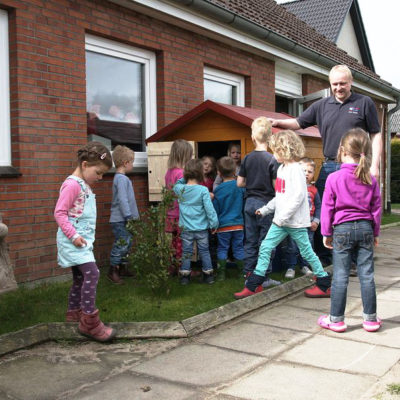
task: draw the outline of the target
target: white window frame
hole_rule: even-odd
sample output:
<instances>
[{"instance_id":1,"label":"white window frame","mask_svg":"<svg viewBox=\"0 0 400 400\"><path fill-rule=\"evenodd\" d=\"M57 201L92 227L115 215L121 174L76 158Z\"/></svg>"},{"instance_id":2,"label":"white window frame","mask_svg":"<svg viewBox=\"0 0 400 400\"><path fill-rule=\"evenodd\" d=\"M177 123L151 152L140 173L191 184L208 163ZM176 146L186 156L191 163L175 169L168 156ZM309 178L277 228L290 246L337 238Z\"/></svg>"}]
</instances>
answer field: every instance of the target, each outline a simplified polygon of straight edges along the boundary
<instances>
[{"instance_id":1,"label":"white window frame","mask_svg":"<svg viewBox=\"0 0 400 400\"><path fill-rule=\"evenodd\" d=\"M0 166L11 166L11 136L10 113L10 107L9 64L9 44L8 21L8 13L4 10L0 10L0 140L1 144L0 149Z\"/></svg>"},{"instance_id":2,"label":"white window frame","mask_svg":"<svg viewBox=\"0 0 400 400\"><path fill-rule=\"evenodd\" d=\"M230 73L213 68L205 66L204 69L204 79L206 79L230 85L236 87L237 99L237 103L236 105L244 107L245 105L245 81L244 77L239 75Z\"/></svg>"},{"instance_id":3,"label":"white window frame","mask_svg":"<svg viewBox=\"0 0 400 400\"><path fill-rule=\"evenodd\" d=\"M144 65L144 102L143 106L145 113L143 123L147 138L154 134L157 130L157 111L156 88L156 58L155 53L143 49L120 43L88 34L85 38L86 50L129 60L140 63ZM134 168L143 167L147 167L147 151L135 152Z\"/></svg>"}]
</instances>

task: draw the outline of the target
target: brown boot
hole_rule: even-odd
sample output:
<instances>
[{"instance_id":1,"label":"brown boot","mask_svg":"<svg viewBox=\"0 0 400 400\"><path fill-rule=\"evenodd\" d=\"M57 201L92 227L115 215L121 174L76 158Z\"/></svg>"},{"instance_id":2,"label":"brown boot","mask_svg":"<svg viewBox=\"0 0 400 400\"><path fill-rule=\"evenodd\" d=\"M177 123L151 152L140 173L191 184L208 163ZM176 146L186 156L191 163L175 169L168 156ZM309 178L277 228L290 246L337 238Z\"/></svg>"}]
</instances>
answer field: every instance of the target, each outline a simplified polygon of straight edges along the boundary
<instances>
[{"instance_id":1,"label":"brown boot","mask_svg":"<svg viewBox=\"0 0 400 400\"><path fill-rule=\"evenodd\" d=\"M92 314L81 313L80 322L78 327L78 331L85 336L93 339L100 342L104 342L112 340L116 334L116 330L103 324L99 318L99 310L95 310Z\"/></svg>"},{"instance_id":2,"label":"brown boot","mask_svg":"<svg viewBox=\"0 0 400 400\"><path fill-rule=\"evenodd\" d=\"M74 310L68 310L66 313L66 322L78 322L80 321L81 309L76 309Z\"/></svg>"},{"instance_id":3,"label":"brown boot","mask_svg":"<svg viewBox=\"0 0 400 400\"><path fill-rule=\"evenodd\" d=\"M122 284L124 283L122 279L120 278L119 273L119 267L117 266L110 266L109 270L107 274L107 278L113 283L118 284Z\"/></svg>"},{"instance_id":4,"label":"brown boot","mask_svg":"<svg viewBox=\"0 0 400 400\"><path fill-rule=\"evenodd\" d=\"M127 263L123 262L125 263L121 263L119 269L119 276L124 277L133 277L134 275L128 268L128 267Z\"/></svg>"}]
</instances>

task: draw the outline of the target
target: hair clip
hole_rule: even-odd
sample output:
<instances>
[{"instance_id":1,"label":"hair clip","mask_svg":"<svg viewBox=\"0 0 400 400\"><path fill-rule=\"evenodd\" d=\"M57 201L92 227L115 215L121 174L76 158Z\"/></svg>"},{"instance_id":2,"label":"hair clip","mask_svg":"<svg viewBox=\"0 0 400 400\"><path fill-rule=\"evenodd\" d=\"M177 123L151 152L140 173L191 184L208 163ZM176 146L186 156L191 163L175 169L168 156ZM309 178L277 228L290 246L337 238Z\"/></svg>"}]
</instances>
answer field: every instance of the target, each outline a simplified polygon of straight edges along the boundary
<instances>
[{"instance_id":1,"label":"hair clip","mask_svg":"<svg viewBox=\"0 0 400 400\"><path fill-rule=\"evenodd\" d=\"M103 160L106 158L107 153L104 153L100 155L100 159Z\"/></svg>"}]
</instances>

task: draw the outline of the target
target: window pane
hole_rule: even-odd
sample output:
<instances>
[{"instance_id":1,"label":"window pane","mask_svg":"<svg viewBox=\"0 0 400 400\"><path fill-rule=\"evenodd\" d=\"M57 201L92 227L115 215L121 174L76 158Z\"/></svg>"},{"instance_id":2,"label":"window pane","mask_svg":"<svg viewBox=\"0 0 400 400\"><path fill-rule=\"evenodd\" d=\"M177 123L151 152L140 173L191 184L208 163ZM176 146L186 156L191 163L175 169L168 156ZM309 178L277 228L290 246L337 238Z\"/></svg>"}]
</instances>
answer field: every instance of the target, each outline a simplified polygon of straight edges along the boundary
<instances>
[{"instance_id":1,"label":"window pane","mask_svg":"<svg viewBox=\"0 0 400 400\"><path fill-rule=\"evenodd\" d=\"M144 147L143 116L144 107L143 80L143 65L136 62L94 52L86 51L87 106L88 128L88 134L93 134L101 136L110 140L113 147L118 144L124 144L136 151L143 151Z\"/></svg>"},{"instance_id":2,"label":"window pane","mask_svg":"<svg viewBox=\"0 0 400 400\"><path fill-rule=\"evenodd\" d=\"M231 85L207 79L204 79L204 100L211 100L217 102L234 105L236 104L236 88Z\"/></svg>"}]
</instances>

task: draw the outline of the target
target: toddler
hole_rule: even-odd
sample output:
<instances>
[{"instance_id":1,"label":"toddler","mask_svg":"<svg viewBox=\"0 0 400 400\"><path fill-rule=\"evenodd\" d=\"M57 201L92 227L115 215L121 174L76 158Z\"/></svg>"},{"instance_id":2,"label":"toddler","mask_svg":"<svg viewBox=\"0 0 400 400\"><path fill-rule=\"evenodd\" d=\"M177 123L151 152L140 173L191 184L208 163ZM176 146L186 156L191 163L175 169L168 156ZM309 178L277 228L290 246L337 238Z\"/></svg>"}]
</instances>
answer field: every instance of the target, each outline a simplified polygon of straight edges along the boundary
<instances>
[{"instance_id":1,"label":"toddler","mask_svg":"<svg viewBox=\"0 0 400 400\"><path fill-rule=\"evenodd\" d=\"M133 171L134 153L129 147L119 145L115 147L112 155L116 171L113 181L112 189L113 193L111 208L110 222L115 239L112 248L110 258L110 268L107 277L111 282L118 284L122 284L123 282L120 276L131 276L133 275L128 269L124 261L132 245L132 236L126 228L126 223L130 220L139 219L139 215L132 182L125 174Z\"/></svg>"},{"instance_id":2,"label":"toddler","mask_svg":"<svg viewBox=\"0 0 400 400\"><path fill-rule=\"evenodd\" d=\"M186 164L192 157L193 153L193 149L189 142L183 139L178 139L173 142L168 161L168 169L165 176L165 185L167 189L172 189L176 182L183 177L183 170ZM178 201L175 200L171 208L167 211L166 226L165 231L172 234L172 245L174 249L174 257L176 261L180 260L182 256L182 245L180 237L179 220L179 208ZM179 266L175 264L170 266L169 272L172 276L178 273Z\"/></svg>"},{"instance_id":3,"label":"toddler","mask_svg":"<svg viewBox=\"0 0 400 400\"><path fill-rule=\"evenodd\" d=\"M202 264L203 282L210 284L214 282L213 275L213 269L209 250L208 229L215 230L218 226L218 219L211 201L209 192L207 188L201 185L204 178L203 173L203 163L198 159L192 159L186 165L184 171L184 179L178 180L173 189L178 197L179 207L179 224L181 231L181 237L183 249L183 254L181 268L179 272L181 276L180 281L183 285L190 283L191 265L191 259L193 251L193 242L197 241L198 250Z\"/></svg>"},{"instance_id":4,"label":"toddler","mask_svg":"<svg viewBox=\"0 0 400 400\"><path fill-rule=\"evenodd\" d=\"M207 156L203 156L201 159L203 166L204 181L201 184L206 187L209 190L210 194L213 190L213 186L216 176L216 162L214 158L215 157Z\"/></svg>"},{"instance_id":5,"label":"toddler","mask_svg":"<svg viewBox=\"0 0 400 400\"><path fill-rule=\"evenodd\" d=\"M376 292L374 278L374 272L373 247L378 245L378 238L380 229L381 203L379 184L370 172L372 153L371 143L367 133L358 127L347 132L343 137L340 144L337 161L342 162L340 169L328 176L322 201L321 230L324 245L328 248L333 250L333 278L331 292L331 302L330 315L324 315L319 318L318 323L321 327L337 332L344 332L347 328L344 319L348 283L352 257L355 257L360 284L363 309L363 328L369 332L377 331L381 325L381 320L377 317Z\"/></svg>"},{"instance_id":6,"label":"toddler","mask_svg":"<svg viewBox=\"0 0 400 400\"><path fill-rule=\"evenodd\" d=\"M218 269L217 280L224 280L229 247L232 245L233 254L236 263L242 272L244 255L243 241L244 237L243 230L244 221L243 216L243 203L244 189L237 186L235 176L236 165L234 160L229 157L222 157L217 164L218 176L222 177L222 182L215 190L213 204L217 214L219 222L219 227L217 231L218 243L217 253L218 263Z\"/></svg>"},{"instance_id":7,"label":"toddler","mask_svg":"<svg viewBox=\"0 0 400 400\"><path fill-rule=\"evenodd\" d=\"M275 159L282 165L278 169L275 187L276 196L263 207L254 211L258 215L266 215L274 212L273 223L260 247L259 256L256 268L248 278L242 291L233 295L238 299L250 296L262 290L262 283L269 265L272 251L288 235L295 241L300 250L301 255L310 263L317 278L317 285L321 286L327 290L330 286L330 277L323 269L321 263L314 252L308 239L307 229L310 225L310 217L305 176L301 166L296 161L304 155L305 149L300 137L294 131L286 130L272 135L270 139L270 146L273 151Z\"/></svg>"},{"instance_id":8,"label":"toddler","mask_svg":"<svg viewBox=\"0 0 400 400\"><path fill-rule=\"evenodd\" d=\"M96 200L91 188L112 166L111 154L105 146L98 142L90 142L77 152L77 166L72 175L68 176L62 185L54 213L55 219L59 227L57 234L58 264L64 268L71 267L73 278L73 282L69 294L68 309L66 315L66 322L79 322L78 330L83 335L98 341L103 342L111 340L116 334L115 330L104 325L99 318L99 311L96 307L96 292L99 276L99 271L95 262L93 251L93 244L95 239L96 217Z\"/></svg>"}]
</instances>

